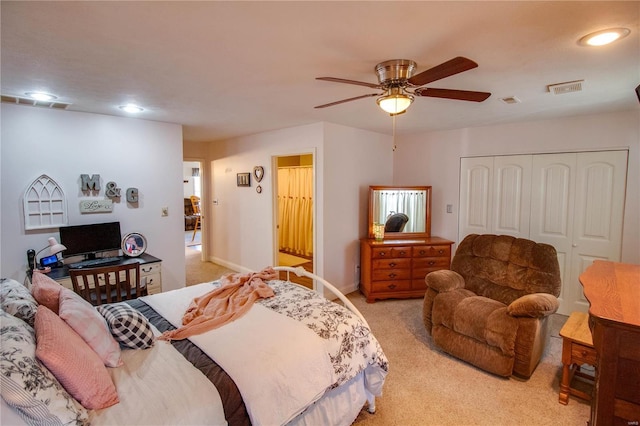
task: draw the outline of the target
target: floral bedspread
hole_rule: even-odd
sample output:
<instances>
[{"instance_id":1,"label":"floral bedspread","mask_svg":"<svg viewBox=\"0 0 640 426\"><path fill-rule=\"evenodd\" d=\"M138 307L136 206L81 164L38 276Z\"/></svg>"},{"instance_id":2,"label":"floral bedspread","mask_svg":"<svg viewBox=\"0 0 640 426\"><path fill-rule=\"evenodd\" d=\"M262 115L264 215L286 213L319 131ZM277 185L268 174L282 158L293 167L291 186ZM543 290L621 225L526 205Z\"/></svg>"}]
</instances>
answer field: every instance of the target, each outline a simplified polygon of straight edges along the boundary
<instances>
[{"instance_id":1,"label":"floral bedspread","mask_svg":"<svg viewBox=\"0 0 640 426\"><path fill-rule=\"evenodd\" d=\"M333 387L343 384L371 365L379 367L384 373L388 372L388 361L379 343L370 330L359 318L348 309L343 306L328 300L311 290L281 280L274 280L267 283L275 291L275 297L260 300L256 302L274 311L301 322L316 333L320 338L331 340L336 344L329 345L334 353L329 353L337 379Z\"/></svg>"}]
</instances>

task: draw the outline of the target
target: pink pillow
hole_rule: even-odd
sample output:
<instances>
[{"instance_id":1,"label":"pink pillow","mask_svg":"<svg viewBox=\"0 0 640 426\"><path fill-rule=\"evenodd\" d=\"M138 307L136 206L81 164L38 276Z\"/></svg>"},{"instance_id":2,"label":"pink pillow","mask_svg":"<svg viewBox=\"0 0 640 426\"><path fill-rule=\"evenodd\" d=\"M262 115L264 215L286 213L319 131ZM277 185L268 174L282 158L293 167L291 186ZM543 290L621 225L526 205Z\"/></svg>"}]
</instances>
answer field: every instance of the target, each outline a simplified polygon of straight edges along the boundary
<instances>
[{"instance_id":1,"label":"pink pillow","mask_svg":"<svg viewBox=\"0 0 640 426\"><path fill-rule=\"evenodd\" d=\"M63 287L57 282L46 275L34 269L31 280L32 284L31 292L33 296L40 305L44 305L56 314L59 312L59 297L60 291Z\"/></svg>"},{"instance_id":2,"label":"pink pillow","mask_svg":"<svg viewBox=\"0 0 640 426\"><path fill-rule=\"evenodd\" d=\"M60 292L59 307L59 316L75 331L80 335L83 339L99 356L107 367L116 367L122 365L120 346L113 337L104 317L91 304L74 292L68 289L63 287Z\"/></svg>"},{"instance_id":3,"label":"pink pillow","mask_svg":"<svg viewBox=\"0 0 640 426\"><path fill-rule=\"evenodd\" d=\"M35 319L36 343L36 356L54 375L67 391L87 409L99 409L111 406L119 402L119 400L115 387L107 370L98 356L70 326L45 306L39 305Z\"/></svg>"}]
</instances>

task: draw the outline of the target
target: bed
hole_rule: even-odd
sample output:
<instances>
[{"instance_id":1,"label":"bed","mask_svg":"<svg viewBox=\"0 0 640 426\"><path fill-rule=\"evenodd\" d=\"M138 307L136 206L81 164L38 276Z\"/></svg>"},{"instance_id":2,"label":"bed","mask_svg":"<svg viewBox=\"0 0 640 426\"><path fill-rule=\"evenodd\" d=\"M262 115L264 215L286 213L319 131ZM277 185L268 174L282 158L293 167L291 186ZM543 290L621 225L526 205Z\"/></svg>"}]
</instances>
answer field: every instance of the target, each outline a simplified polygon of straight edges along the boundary
<instances>
[{"instance_id":1,"label":"bed","mask_svg":"<svg viewBox=\"0 0 640 426\"><path fill-rule=\"evenodd\" d=\"M55 424L143 424L316 425L320 424L347 425L352 423L364 407L375 413L375 397L380 396L388 368L387 359L364 318L351 302L327 281L300 268L278 267L272 269L287 275L284 280L271 280L266 283L276 296L259 300L240 318L219 328L181 340L169 342L157 339L162 333L180 327L182 316L192 300L220 286L220 280L107 306L106 310L118 308L142 317L153 334L151 346L145 349L121 349L118 367L105 367L117 393L118 402L105 408L85 409L78 399L65 394L65 387L39 360L36 365L53 385L48 386L49 393L38 408ZM33 417L34 404L29 405L24 400L39 392L28 379L20 386L20 375L7 366L15 341L28 340L28 325L23 332L23 337L16 339L16 317L29 316L27 311L35 309L40 320L42 307L7 306L3 295L2 328L2 424L25 424L26 412ZM312 290L290 282L290 274L309 277L315 285ZM47 340L41 320L34 323L39 345ZM60 317L66 312L66 299L60 296ZM92 308L102 313L110 326L110 318L101 308ZM326 292L336 299L336 303L321 296ZM29 298L19 288L20 297ZM2 283L4 293L8 286ZM57 344L66 339L57 338Z\"/></svg>"}]
</instances>

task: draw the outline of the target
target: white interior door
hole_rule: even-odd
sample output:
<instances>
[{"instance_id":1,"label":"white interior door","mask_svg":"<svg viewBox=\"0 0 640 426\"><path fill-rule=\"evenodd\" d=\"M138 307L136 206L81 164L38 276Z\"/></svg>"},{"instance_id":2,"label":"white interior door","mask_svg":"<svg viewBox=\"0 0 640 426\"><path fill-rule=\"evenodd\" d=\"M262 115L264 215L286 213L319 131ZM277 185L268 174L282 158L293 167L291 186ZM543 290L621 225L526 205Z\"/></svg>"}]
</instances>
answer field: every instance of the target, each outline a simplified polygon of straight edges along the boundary
<instances>
[{"instance_id":1,"label":"white interior door","mask_svg":"<svg viewBox=\"0 0 640 426\"><path fill-rule=\"evenodd\" d=\"M532 206L529 239L554 246L557 252L562 281L564 283L570 282L570 276L572 256L574 203L575 193L576 157L575 152L565 154L557 154L535 155L532 164ZM565 301L575 299L574 289L563 285L559 297L561 306L566 306Z\"/></svg>"},{"instance_id":2,"label":"white interior door","mask_svg":"<svg viewBox=\"0 0 640 426\"><path fill-rule=\"evenodd\" d=\"M519 155L517 156L499 156L494 159L493 185L492 228L492 233L502 235L508 235L518 238L528 238L529 234L532 156L528 155Z\"/></svg>"},{"instance_id":3,"label":"white interior door","mask_svg":"<svg viewBox=\"0 0 640 426\"><path fill-rule=\"evenodd\" d=\"M589 304L584 296L582 286L579 281L579 276L595 260L608 260L620 262L621 257L622 235L627 167L627 151L610 151L606 152L590 152L577 154L577 166L575 208L571 266L569 281L564 281L567 294L566 306L562 306L563 313L574 311L588 311Z\"/></svg>"},{"instance_id":4,"label":"white interior door","mask_svg":"<svg viewBox=\"0 0 640 426\"><path fill-rule=\"evenodd\" d=\"M492 232L491 217L494 157L478 157L476 158L461 158L460 191L459 241L469 234L486 234Z\"/></svg>"}]
</instances>

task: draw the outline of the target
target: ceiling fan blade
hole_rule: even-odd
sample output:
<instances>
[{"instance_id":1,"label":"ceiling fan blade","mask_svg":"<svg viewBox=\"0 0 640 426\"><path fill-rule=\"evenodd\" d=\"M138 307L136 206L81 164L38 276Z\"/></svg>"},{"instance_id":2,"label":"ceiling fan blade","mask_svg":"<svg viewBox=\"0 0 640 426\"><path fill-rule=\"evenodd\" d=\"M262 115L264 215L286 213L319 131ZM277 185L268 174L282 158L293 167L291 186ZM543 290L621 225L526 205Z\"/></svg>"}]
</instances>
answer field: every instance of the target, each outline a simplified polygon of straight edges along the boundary
<instances>
[{"instance_id":1,"label":"ceiling fan blade","mask_svg":"<svg viewBox=\"0 0 640 426\"><path fill-rule=\"evenodd\" d=\"M317 106L313 107L317 109L319 108L323 108L333 106L339 104L348 102L352 101L369 97L377 96L381 96L383 94L373 93L372 94L368 94L355 97L341 100L330 103Z\"/></svg>"},{"instance_id":2,"label":"ceiling fan blade","mask_svg":"<svg viewBox=\"0 0 640 426\"><path fill-rule=\"evenodd\" d=\"M440 79L472 69L478 66L477 63L469 59L462 57L457 57L448 61L415 75L408 79L409 83L414 86L421 86Z\"/></svg>"},{"instance_id":3,"label":"ceiling fan blade","mask_svg":"<svg viewBox=\"0 0 640 426\"><path fill-rule=\"evenodd\" d=\"M482 102L491 96L491 93L485 92L470 91L449 89L425 88L417 88L414 93L418 96L433 97L477 102Z\"/></svg>"},{"instance_id":4,"label":"ceiling fan blade","mask_svg":"<svg viewBox=\"0 0 640 426\"><path fill-rule=\"evenodd\" d=\"M358 85L377 89L382 87L378 84L377 84L352 80L338 78L330 77L317 77L316 80L320 80L327 81L342 83Z\"/></svg>"}]
</instances>

